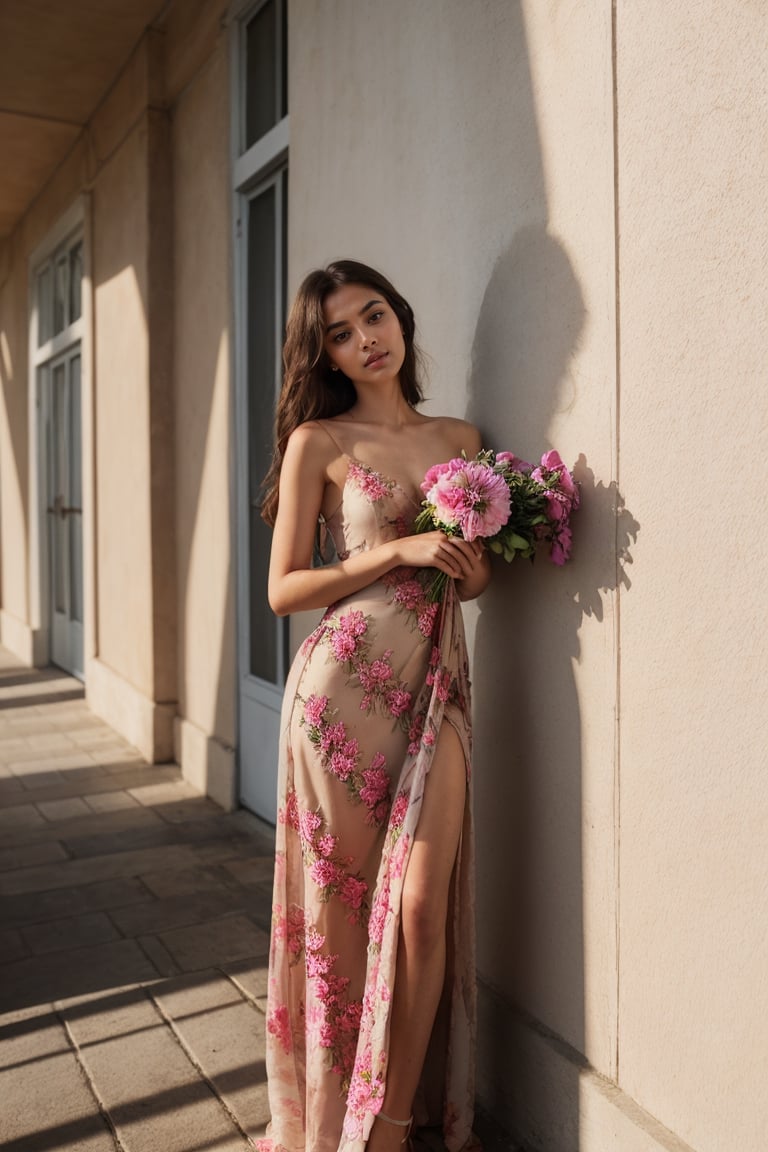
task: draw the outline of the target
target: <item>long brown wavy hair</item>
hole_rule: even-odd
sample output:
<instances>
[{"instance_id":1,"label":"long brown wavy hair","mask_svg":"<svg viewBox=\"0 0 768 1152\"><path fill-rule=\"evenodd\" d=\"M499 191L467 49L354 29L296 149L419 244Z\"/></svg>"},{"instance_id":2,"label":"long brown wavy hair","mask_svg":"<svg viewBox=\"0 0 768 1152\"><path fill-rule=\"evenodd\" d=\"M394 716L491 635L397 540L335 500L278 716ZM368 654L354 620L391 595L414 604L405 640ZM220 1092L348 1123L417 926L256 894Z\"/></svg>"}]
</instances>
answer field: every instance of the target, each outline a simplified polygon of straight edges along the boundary
<instances>
[{"instance_id":1,"label":"long brown wavy hair","mask_svg":"<svg viewBox=\"0 0 768 1152\"><path fill-rule=\"evenodd\" d=\"M340 287L351 284L368 286L384 297L397 316L404 334L405 356L399 376L403 396L409 405L416 406L423 398L419 377L421 355L415 343L415 320L411 307L384 276L373 268L352 260L338 260L307 275L299 288L288 317L283 353L284 378L276 410L273 458L262 486L261 515L268 524L273 525L277 514L280 469L289 435L301 424L309 420L334 417L350 409L357 398L353 382L340 370L333 372L324 346L325 322L323 307L326 298Z\"/></svg>"}]
</instances>

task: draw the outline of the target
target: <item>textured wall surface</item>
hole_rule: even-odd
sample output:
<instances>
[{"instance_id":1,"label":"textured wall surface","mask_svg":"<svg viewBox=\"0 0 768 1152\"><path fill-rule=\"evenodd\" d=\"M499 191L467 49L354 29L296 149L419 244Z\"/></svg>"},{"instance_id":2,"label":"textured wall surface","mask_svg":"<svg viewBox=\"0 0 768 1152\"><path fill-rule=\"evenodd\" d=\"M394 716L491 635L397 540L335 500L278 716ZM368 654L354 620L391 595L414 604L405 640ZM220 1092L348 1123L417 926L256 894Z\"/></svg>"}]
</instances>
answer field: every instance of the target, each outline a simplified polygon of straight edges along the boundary
<instances>
[{"instance_id":1,"label":"textured wall surface","mask_svg":"<svg viewBox=\"0 0 768 1152\"><path fill-rule=\"evenodd\" d=\"M146 125L141 125L132 133L100 176L93 194L96 432L98 609L100 658L147 696L151 696L153 683L151 614L152 610L151 570L150 475L147 298L146 276L148 209Z\"/></svg>"},{"instance_id":2,"label":"textured wall surface","mask_svg":"<svg viewBox=\"0 0 768 1152\"><path fill-rule=\"evenodd\" d=\"M712 0L674 6L655 0L642 7L623 3L618 14L618 82L621 363L620 483L641 525L630 592L621 601L621 845L619 1069L621 1086L701 1152L732 1148L762 1152L768 1127L765 1087L768 1065L768 882L765 687L768 668L765 507L760 465L768 450L768 410L765 399L768 238L765 191L768 174L768 15L762 4L721 5Z\"/></svg>"},{"instance_id":3,"label":"textured wall surface","mask_svg":"<svg viewBox=\"0 0 768 1152\"><path fill-rule=\"evenodd\" d=\"M336 255L351 255L383 267L413 303L431 365L429 410L470 416L490 443L530 456L552 445L577 466L585 503L576 523L577 557L566 570L500 568L488 593L466 611L475 691L480 969L487 992L481 1037L481 1084L494 1104L535 1148L673 1147L672 1130L698 1150L762 1147L766 970L765 730L760 705L766 666L761 460L766 448L764 385L766 293L766 14L760 5L580 3L390 3L299 3L291 9L291 280ZM518 1004L556 1090L537 1112L515 1092L528 1048L500 1018ZM579 1067L579 1053L624 1090L609 1098L626 1125L608 1123ZM572 1084L554 1066L573 1068Z\"/></svg>"},{"instance_id":4,"label":"textured wall surface","mask_svg":"<svg viewBox=\"0 0 768 1152\"><path fill-rule=\"evenodd\" d=\"M217 735L234 744L235 672L234 627L234 555L230 532L231 427L229 357L231 301L227 42L221 36L208 63L197 73L175 105L173 138L175 247L175 365L177 476L176 480L180 713L207 733Z\"/></svg>"}]
</instances>

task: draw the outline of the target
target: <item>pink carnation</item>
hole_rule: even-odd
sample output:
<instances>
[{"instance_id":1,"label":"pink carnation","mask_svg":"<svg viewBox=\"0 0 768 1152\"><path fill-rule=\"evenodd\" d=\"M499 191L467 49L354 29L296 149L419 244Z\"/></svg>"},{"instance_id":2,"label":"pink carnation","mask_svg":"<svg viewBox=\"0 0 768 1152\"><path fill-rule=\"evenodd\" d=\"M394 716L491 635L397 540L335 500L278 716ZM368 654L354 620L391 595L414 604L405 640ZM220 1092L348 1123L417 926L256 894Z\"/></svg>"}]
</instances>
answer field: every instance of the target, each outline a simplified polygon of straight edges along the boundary
<instances>
[{"instance_id":1,"label":"pink carnation","mask_svg":"<svg viewBox=\"0 0 768 1152\"><path fill-rule=\"evenodd\" d=\"M311 843L315 834L322 824L322 819L318 813L306 810L300 813L299 822L301 837L307 842Z\"/></svg>"},{"instance_id":2,"label":"pink carnation","mask_svg":"<svg viewBox=\"0 0 768 1152\"><path fill-rule=\"evenodd\" d=\"M341 631L331 632L330 641L335 658L341 662L349 661L356 653L358 642L354 636Z\"/></svg>"},{"instance_id":3,"label":"pink carnation","mask_svg":"<svg viewBox=\"0 0 768 1152\"><path fill-rule=\"evenodd\" d=\"M327 858L332 855L336 848L337 842L337 837L327 832L317 840L316 845L317 850L322 856Z\"/></svg>"},{"instance_id":4,"label":"pink carnation","mask_svg":"<svg viewBox=\"0 0 768 1152\"><path fill-rule=\"evenodd\" d=\"M305 703L304 712L305 721L311 726L316 727L322 723L324 713L328 704L328 696L317 696L313 694L308 697Z\"/></svg>"},{"instance_id":5,"label":"pink carnation","mask_svg":"<svg viewBox=\"0 0 768 1152\"><path fill-rule=\"evenodd\" d=\"M451 470L442 473L426 494L428 503L434 506L436 519L448 527L458 528L465 540L471 541L479 537L491 537L505 525L510 516L510 493L506 480L487 465L478 461L451 461Z\"/></svg>"},{"instance_id":6,"label":"pink carnation","mask_svg":"<svg viewBox=\"0 0 768 1152\"><path fill-rule=\"evenodd\" d=\"M387 695L387 703L389 710L394 717L399 717L410 708L411 700L411 693L406 690L399 688L395 688Z\"/></svg>"},{"instance_id":7,"label":"pink carnation","mask_svg":"<svg viewBox=\"0 0 768 1152\"><path fill-rule=\"evenodd\" d=\"M354 610L347 613L339 618L339 629L346 634L357 638L365 634L367 630L367 623L366 618L361 610Z\"/></svg>"},{"instance_id":8,"label":"pink carnation","mask_svg":"<svg viewBox=\"0 0 768 1152\"><path fill-rule=\"evenodd\" d=\"M312 880L320 887L325 887L339 883L342 873L341 869L339 865L328 860L322 858L315 861L310 870Z\"/></svg>"},{"instance_id":9,"label":"pink carnation","mask_svg":"<svg viewBox=\"0 0 768 1152\"><path fill-rule=\"evenodd\" d=\"M341 884L339 890L339 895L343 903L354 909L360 909L368 890L368 886L366 882L357 878L352 876L347 876Z\"/></svg>"}]
</instances>

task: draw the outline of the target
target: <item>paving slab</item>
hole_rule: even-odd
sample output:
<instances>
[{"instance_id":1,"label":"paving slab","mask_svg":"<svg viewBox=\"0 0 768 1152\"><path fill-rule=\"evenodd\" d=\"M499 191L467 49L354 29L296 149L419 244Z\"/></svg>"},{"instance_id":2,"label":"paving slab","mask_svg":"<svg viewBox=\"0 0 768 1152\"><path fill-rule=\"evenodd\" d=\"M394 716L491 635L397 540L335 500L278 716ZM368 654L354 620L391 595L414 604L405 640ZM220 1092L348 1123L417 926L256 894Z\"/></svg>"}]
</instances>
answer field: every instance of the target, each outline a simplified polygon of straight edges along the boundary
<instances>
[{"instance_id":1,"label":"paving slab","mask_svg":"<svg viewBox=\"0 0 768 1152\"><path fill-rule=\"evenodd\" d=\"M197 971L210 967L220 966L241 959L269 955L269 935L244 916L231 916L198 925L158 933L158 938L181 970L185 972Z\"/></svg>"},{"instance_id":2,"label":"paving slab","mask_svg":"<svg viewBox=\"0 0 768 1152\"><path fill-rule=\"evenodd\" d=\"M102 912L91 912L79 916L65 917L40 924L26 926L20 930L24 941L32 953L39 955L109 942L121 939L121 935L107 915Z\"/></svg>"},{"instance_id":3,"label":"paving slab","mask_svg":"<svg viewBox=\"0 0 768 1152\"><path fill-rule=\"evenodd\" d=\"M110 918L125 937L152 935L175 928L208 922L227 914L248 912L251 901L247 891L218 886L203 892L194 892L126 907L110 911Z\"/></svg>"},{"instance_id":4,"label":"paving slab","mask_svg":"<svg viewBox=\"0 0 768 1152\"><path fill-rule=\"evenodd\" d=\"M25 943L22 935L18 930L9 928L0 930L0 965L2 965L29 955L29 950Z\"/></svg>"},{"instance_id":5,"label":"paving slab","mask_svg":"<svg viewBox=\"0 0 768 1152\"><path fill-rule=\"evenodd\" d=\"M197 1074L194 1066L159 1013L146 1001L135 1000L107 1010L105 1020L94 1009L86 1018L62 1009L87 1074L98 1089L99 1099L113 1121L121 1146L128 1152L190 1152L194 1149L210 1148L222 1152L242 1152L250 1146L206 1081Z\"/></svg>"},{"instance_id":6,"label":"paving slab","mask_svg":"<svg viewBox=\"0 0 768 1152\"><path fill-rule=\"evenodd\" d=\"M265 1008L268 989L268 967L267 958L249 959L221 965L222 971L235 983L245 996L260 1004Z\"/></svg>"},{"instance_id":7,"label":"paving slab","mask_svg":"<svg viewBox=\"0 0 768 1152\"><path fill-rule=\"evenodd\" d=\"M35 806L27 803L0 810L0 830L6 829L15 830L21 827L48 827L47 823Z\"/></svg>"},{"instance_id":8,"label":"paving slab","mask_svg":"<svg viewBox=\"0 0 768 1152\"><path fill-rule=\"evenodd\" d=\"M124 790L111 791L87 794L83 796L84 803L95 812L101 813L129 808L135 808L140 807L137 801Z\"/></svg>"},{"instance_id":9,"label":"paving slab","mask_svg":"<svg viewBox=\"0 0 768 1152\"><path fill-rule=\"evenodd\" d=\"M74 948L19 960L3 965L0 987L0 1010L4 1011L70 996L88 990L112 987L156 978L159 973L139 944L132 940L119 940L114 942L88 947Z\"/></svg>"},{"instance_id":10,"label":"paving slab","mask_svg":"<svg viewBox=\"0 0 768 1152\"><path fill-rule=\"evenodd\" d=\"M35 742L34 751L34 757L22 756L8 761L11 770L16 774L22 777L32 777L44 774L49 770L64 771L88 767L94 764L88 752L71 747L54 751L38 747Z\"/></svg>"},{"instance_id":11,"label":"paving slab","mask_svg":"<svg viewBox=\"0 0 768 1152\"><path fill-rule=\"evenodd\" d=\"M246 1152L268 1118L264 1068L264 1024L273 839L271 830L246 812L227 814L184 782L176 765L151 766L87 709L80 686L62 674L28 673L0 651L0 1147L18 1152Z\"/></svg>"},{"instance_id":12,"label":"paving slab","mask_svg":"<svg viewBox=\"0 0 768 1152\"><path fill-rule=\"evenodd\" d=\"M23 869L0 875L0 895L46 890L82 885L102 879L141 875L156 872L165 867L172 869L181 869L195 865L194 855L186 846L170 845L166 847L124 852L84 859L74 859L57 866L52 865Z\"/></svg>"},{"instance_id":13,"label":"paving slab","mask_svg":"<svg viewBox=\"0 0 768 1152\"><path fill-rule=\"evenodd\" d=\"M269 1117L264 1054L265 1048L265 1017L253 1003L243 998L235 984L219 973L207 973L202 977L187 977L166 981L153 987L152 994L191 1060L198 1065L217 1093L251 1138L261 1137Z\"/></svg>"},{"instance_id":14,"label":"paving slab","mask_svg":"<svg viewBox=\"0 0 768 1152\"><path fill-rule=\"evenodd\" d=\"M91 835L97 829L105 836L127 830L146 828L150 826L168 828L151 809L139 808L122 810L110 813L96 813L89 811L88 815L68 822L65 831L67 838ZM46 821L33 809L40 821L34 826L18 827L9 816L3 824L3 812L0 808L0 846L9 847L25 843L34 843L48 840L54 837L64 839L64 833L60 826L53 825Z\"/></svg>"},{"instance_id":15,"label":"paving slab","mask_svg":"<svg viewBox=\"0 0 768 1152\"><path fill-rule=\"evenodd\" d=\"M71 834L71 824L60 831L60 837L72 857L86 858L95 856L110 855L139 849L186 844L186 839L171 828L151 810L139 806L135 809L119 809L109 815L136 813L136 819L131 819L122 830L112 825L113 831L93 831L104 827L101 813L98 819L92 817L88 825L91 834ZM151 818L139 821L138 816L140 812Z\"/></svg>"},{"instance_id":16,"label":"paving slab","mask_svg":"<svg viewBox=\"0 0 768 1152\"><path fill-rule=\"evenodd\" d=\"M228 872L240 885L262 885L266 883L271 886L274 871L273 858L261 857L251 859L243 860L235 860L222 863L222 868Z\"/></svg>"},{"instance_id":17,"label":"paving slab","mask_svg":"<svg viewBox=\"0 0 768 1152\"><path fill-rule=\"evenodd\" d=\"M0 872L64 860L69 857L59 841L42 841L38 843L8 848L0 848Z\"/></svg>"},{"instance_id":18,"label":"paving slab","mask_svg":"<svg viewBox=\"0 0 768 1152\"><path fill-rule=\"evenodd\" d=\"M156 897L162 899L194 892L203 892L221 887L221 876L213 867L193 867L193 868L171 871L160 871L156 873L142 873L142 881Z\"/></svg>"},{"instance_id":19,"label":"paving slab","mask_svg":"<svg viewBox=\"0 0 768 1152\"><path fill-rule=\"evenodd\" d=\"M77 816L88 815L91 811L80 797L72 797L63 799L39 802L36 807L46 819L52 822L69 820Z\"/></svg>"},{"instance_id":20,"label":"paving slab","mask_svg":"<svg viewBox=\"0 0 768 1152\"><path fill-rule=\"evenodd\" d=\"M83 1075L60 1021L46 1009L34 1009L30 1015L16 1014L0 1018L0 1098L3 1102L0 1118L0 1137L3 1149L35 1152L116 1152L113 1138ZM35 1026L28 1030L17 1026L27 1021Z\"/></svg>"},{"instance_id":21,"label":"paving slab","mask_svg":"<svg viewBox=\"0 0 768 1152\"><path fill-rule=\"evenodd\" d=\"M86 886L58 889L49 891L0 896L0 923L15 925L53 920L75 914L106 909L113 910L151 901L153 897L138 878L130 877L106 881L99 881Z\"/></svg>"}]
</instances>

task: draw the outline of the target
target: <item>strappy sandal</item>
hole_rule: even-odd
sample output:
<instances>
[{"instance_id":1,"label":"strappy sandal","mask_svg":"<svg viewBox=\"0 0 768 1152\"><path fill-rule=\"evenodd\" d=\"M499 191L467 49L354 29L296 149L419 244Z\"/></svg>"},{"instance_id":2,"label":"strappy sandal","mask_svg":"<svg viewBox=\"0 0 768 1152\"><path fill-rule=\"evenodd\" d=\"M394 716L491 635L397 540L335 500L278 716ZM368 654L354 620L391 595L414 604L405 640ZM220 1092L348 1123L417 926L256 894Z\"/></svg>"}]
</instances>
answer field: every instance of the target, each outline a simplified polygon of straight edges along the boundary
<instances>
[{"instance_id":1,"label":"strappy sandal","mask_svg":"<svg viewBox=\"0 0 768 1152\"><path fill-rule=\"evenodd\" d=\"M380 1110L377 1114L377 1118L381 1119L390 1124L407 1129L401 1143L402 1145L406 1145L407 1152L413 1152L413 1143L410 1137L413 1120L413 1114L406 1120L399 1120L389 1117Z\"/></svg>"}]
</instances>

